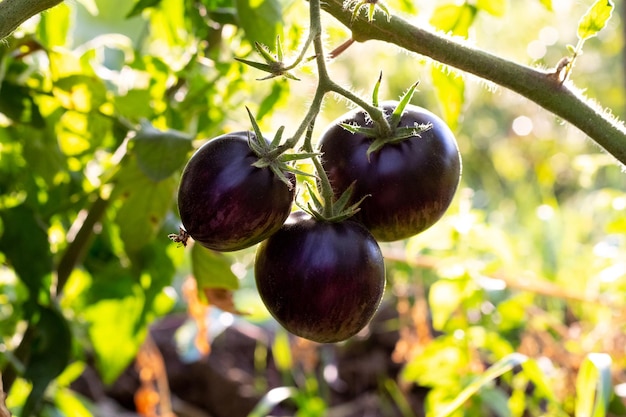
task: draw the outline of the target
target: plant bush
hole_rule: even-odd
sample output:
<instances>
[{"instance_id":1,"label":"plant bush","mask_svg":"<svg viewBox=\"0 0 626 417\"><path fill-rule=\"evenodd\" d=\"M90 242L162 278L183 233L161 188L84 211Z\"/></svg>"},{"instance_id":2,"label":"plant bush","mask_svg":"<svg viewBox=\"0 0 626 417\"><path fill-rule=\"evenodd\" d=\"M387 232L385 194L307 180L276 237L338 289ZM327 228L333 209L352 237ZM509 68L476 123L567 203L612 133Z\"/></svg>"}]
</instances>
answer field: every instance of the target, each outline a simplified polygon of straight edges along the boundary
<instances>
[{"instance_id":1,"label":"plant bush","mask_svg":"<svg viewBox=\"0 0 626 417\"><path fill-rule=\"evenodd\" d=\"M298 178L297 204L324 219L343 220L359 208L333 196L316 145L323 128L352 107L364 109L376 125L393 128L378 107L378 98L408 100L441 116L454 132L463 161L461 183L447 213L430 229L402 241L380 243L386 270L385 303L396 313L338 346L347 350L373 335L392 331L397 337L390 357L399 369L375 382L380 398L373 407L381 415L505 415L625 416L626 233L623 165L626 161L626 130L616 116L625 105L619 56L623 42L617 23L622 5L602 0L587 5L566 1L389 2L196 0L114 1L80 0L76 2L3 0L0 4L0 256L0 369L8 409L16 415L99 415L94 405L71 389L71 384L92 364L105 384L113 384L131 363L163 373L147 336L150 324L175 312L188 312L197 329L196 349L208 353L206 332L219 332L217 321L204 322L206 305L219 314L238 314L247 324L270 327L273 337L257 349L270 349L284 386L258 388L259 403L249 415L265 415L288 398L298 416L338 415L328 393L337 379L317 372L297 356L303 340L288 338L275 324L257 294L253 277L254 247L227 254L167 239L180 229L176 197L182 172L193 151L210 139L230 132L249 131L271 140L271 156L282 160ZM135 407L145 415L168 415L172 403L149 377L135 396ZM420 387L429 391L422 405L411 404L412 393ZM314 345L319 364L326 347Z\"/></svg>"}]
</instances>

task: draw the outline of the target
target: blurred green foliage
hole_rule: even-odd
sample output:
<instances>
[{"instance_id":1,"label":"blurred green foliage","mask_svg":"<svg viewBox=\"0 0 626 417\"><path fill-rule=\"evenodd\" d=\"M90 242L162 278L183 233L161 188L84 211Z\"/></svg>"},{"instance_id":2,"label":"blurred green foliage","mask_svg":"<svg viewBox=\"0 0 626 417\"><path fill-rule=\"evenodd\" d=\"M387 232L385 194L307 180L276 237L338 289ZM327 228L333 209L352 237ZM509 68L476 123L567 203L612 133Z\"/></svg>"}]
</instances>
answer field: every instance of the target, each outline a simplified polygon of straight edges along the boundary
<instances>
[{"instance_id":1,"label":"blurred green foliage","mask_svg":"<svg viewBox=\"0 0 626 417\"><path fill-rule=\"evenodd\" d=\"M155 0L134 2L96 0L64 3L28 22L0 47L0 365L13 413L31 407L49 415L92 415L91 406L67 388L93 358L103 381L112 383L136 356L150 323L160 316L187 308L179 296L182 280L194 273L201 287L235 290L235 302L252 324L272 322L255 292L251 269L253 249L222 257L197 246L185 249L166 239L179 228L174 196L181 170L192 151L204 141L225 132L250 128L244 104L257 114L262 129L269 132L283 126L292 133L302 119L314 88L315 70L310 63L298 69L300 82L277 80L258 82L259 72L235 61L234 57L255 59L253 41L271 45L279 34L286 52L295 57L307 30L307 4L284 0ZM484 82L381 43L354 45L328 65L335 80L357 91L370 91L382 69L381 98L396 98L417 79L421 83L413 101L442 115L456 132L463 159L462 185L451 208L437 226L406 241L383 245L388 271L387 300L398 307L399 318L386 324L401 335L394 354L403 367L397 379L380 381L380 392L406 416L415 414L402 395L409 386L430 388L425 404L426 416L626 415L613 387L626 387L626 199L623 169L578 132L526 100ZM389 8L421 25L429 24L518 62L546 67L554 66L577 38L577 22L591 4L571 1L388 1ZM624 114L624 74L620 58L624 45L618 15L587 43L570 76L574 82L617 114ZM267 392L254 416L291 397L300 416L321 416L329 412L327 380L314 373L294 379L293 343L281 331L270 344L288 389ZM349 108L342 99L328 98L313 135ZM325 16L325 42L330 50L349 38L349 31ZM427 337L418 337L424 326L432 328Z\"/></svg>"}]
</instances>

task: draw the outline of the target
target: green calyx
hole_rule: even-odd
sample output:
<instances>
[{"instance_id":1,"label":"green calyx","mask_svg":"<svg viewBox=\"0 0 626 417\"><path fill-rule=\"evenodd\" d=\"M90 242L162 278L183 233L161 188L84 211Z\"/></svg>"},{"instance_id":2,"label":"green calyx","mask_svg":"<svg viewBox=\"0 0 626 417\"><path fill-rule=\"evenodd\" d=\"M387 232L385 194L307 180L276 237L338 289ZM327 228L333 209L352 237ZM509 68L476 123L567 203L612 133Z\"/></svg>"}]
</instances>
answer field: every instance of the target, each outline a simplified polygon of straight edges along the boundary
<instances>
[{"instance_id":1,"label":"green calyx","mask_svg":"<svg viewBox=\"0 0 626 417\"><path fill-rule=\"evenodd\" d=\"M388 144L392 144L399 143L407 139L420 136L420 134L430 129L432 124L415 124L412 126L399 126L403 114L415 92L419 82L416 82L404 93L395 109L390 115L383 114L388 123L387 127L372 121L373 126L369 127L345 123L340 124L343 128L354 134L362 134L368 137L374 138L367 151L368 158L373 153L379 150ZM378 93L382 79L382 73L374 88L372 100L374 107L379 107Z\"/></svg>"},{"instance_id":2,"label":"green calyx","mask_svg":"<svg viewBox=\"0 0 626 417\"><path fill-rule=\"evenodd\" d=\"M277 36L276 43L276 52L273 54L268 47L257 42L255 42L255 48L265 61L265 63L258 62L247 60L240 58L234 58L238 61L255 68L269 73L269 75L257 80L265 80L281 76L290 79L299 81L300 80L289 72L293 66L289 66L284 63L284 56L281 42L279 36Z\"/></svg>"},{"instance_id":3,"label":"green calyx","mask_svg":"<svg viewBox=\"0 0 626 417\"><path fill-rule=\"evenodd\" d=\"M289 172L300 175L311 176L311 174L297 169L289 163L298 160L311 158L319 154L310 152L285 154L281 146L282 135L284 131L284 127L279 128L271 142L266 141L263 136L259 126L249 109L246 107L250 119L253 127L254 135L251 131L248 135L248 145L259 159L252 165L258 168L270 168L274 174L291 189L294 187L294 183L287 177L286 173Z\"/></svg>"},{"instance_id":4,"label":"green calyx","mask_svg":"<svg viewBox=\"0 0 626 417\"><path fill-rule=\"evenodd\" d=\"M360 205L369 195L363 197L355 203L348 205L354 192L355 183L352 183L342 194L339 198L330 203L323 201L313 189L307 181L306 185L310 198L310 202L305 206L297 201L296 204L299 208L309 214L317 220L327 222L341 222L351 217L360 210Z\"/></svg>"}]
</instances>

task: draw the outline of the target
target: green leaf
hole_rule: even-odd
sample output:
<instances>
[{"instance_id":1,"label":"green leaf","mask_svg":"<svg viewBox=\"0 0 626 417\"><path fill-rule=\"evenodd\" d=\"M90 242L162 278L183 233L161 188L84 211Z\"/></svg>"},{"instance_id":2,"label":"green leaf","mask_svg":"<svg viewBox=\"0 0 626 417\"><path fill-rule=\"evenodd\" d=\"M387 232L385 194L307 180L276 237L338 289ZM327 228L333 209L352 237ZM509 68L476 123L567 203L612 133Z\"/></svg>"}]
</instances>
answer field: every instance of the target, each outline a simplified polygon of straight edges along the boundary
<instances>
[{"instance_id":1,"label":"green leaf","mask_svg":"<svg viewBox=\"0 0 626 417\"><path fill-rule=\"evenodd\" d=\"M99 12L98 6L96 2L96 0L77 0L77 3L82 4L83 7L93 16L98 16Z\"/></svg>"},{"instance_id":2,"label":"green leaf","mask_svg":"<svg viewBox=\"0 0 626 417\"><path fill-rule=\"evenodd\" d=\"M626 416L626 405L623 401L622 396L617 395L613 395L610 402L608 411L609 415L617 417L622 417Z\"/></svg>"},{"instance_id":3,"label":"green leaf","mask_svg":"<svg viewBox=\"0 0 626 417\"><path fill-rule=\"evenodd\" d=\"M440 68L433 66L431 72L434 88L442 113L443 118L453 132L457 129L459 120L463 112L463 108L465 96L465 83L462 76L452 72L446 73L444 68Z\"/></svg>"},{"instance_id":4,"label":"green leaf","mask_svg":"<svg viewBox=\"0 0 626 417\"><path fill-rule=\"evenodd\" d=\"M45 122L36 103L32 97L30 89L25 87L10 83L5 81L0 84L0 112L9 118L15 121L30 124L34 127L41 128L45 126Z\"/></svg>"},{"instance_id":5,"label":"green leaf","mask_svg":"<svg viewBox=\"0 0 626 417\"><path fill-rule=\"evenodd\" d=\"M614 3L610 0L597 0L587 11L583 17L579 21L577 33L579 39L583 41L597 35L598 32L603 29L610 18L614 8Z\"/></svg>"},{"instance_id":6,"label":"green leaf","mask_svg":"<svg viewBox=\"0 0 626 417\"><path fill-rule=\"evenodd\" d=\"M118 211L115 219L120 229L120 235L127 253L137 252L154 238L170 208L173 201L177 184L176 178L170 177L162 181L155 181L144 173L138 166L137 160L131 159L120 171L114 180L118 183L114 192L123 199L122 205Z\"/></svg>"},{"instance_id":7,"label":"green leaf","mask_svg":"<svg viewBox=\"0 0 626 417\"><path fill-rule=\"evenodd\" d=\"M126 18L132 18L132 17L140 15L145 9L157 6L161 3L161 0L140 0L135 3L135 4L132 10L127 14Z\"/></svg>"},{"instance_id":8,"label":"green leaf","mask_svg":"<svg viewBox=\"0 0 626 417\"><path fill-rule=\"evenodd\" d=\"M153 110L151 107L152 98L149 90L145 89L133 89L128 91L125 95L115 97L114 102L116 113L125 115L123 116L130 120L144 117L148 117L153 114Z\"/></svg>"},{"instance_id":9,"label":"green leaf","mask_svg":"<svg viewBox=\"0 0 626 417\"><path fill-rule=\"evenodd\" d=\"M549 378L543 371L534 359L530 359L525 362L522 365L523 372L534 385L535 395L545 397L550 403L555 403L558 401L548 378Z\"/></svg>"},{"instance_id":10,"label":"green leaf","mask_svg":"<svg viewBox=\"0 0 626 417\"><path fill-rule=\"evenodd\" d=\"M552 0L540 0L540 2L548 11L552 11L553 9L552 4Z\"/></svg>"},{"instance_id":11,"label":"green leaf","mask_svg":"<svg viewBox=\"0 0 626 417\"><path fill-rule=\"evenodd\" d=\"M36 322L31 323L32 338L30 342L30 350L23 376L32 382L33 388L24 405L21 415L26 417L35 413L38 409L47 387L66 367L70 360L72 334L68 324L61 312L56 307L38 307Z\"/></svg>"},{"instance_id":12,"label":"green leaf","mask_svg":"<svg viewBox=\"0 0 626 417\"><path fill-rule=\"evenodd\" d=\"M430 20L430 24L436 28L447 33L457 36L461 36L467 38L469 34L469 29L474 21L477 11L476 7L466 3L460 5L448 4L439 5L433 13Z\"/></svg>"},{"instance_id":13,"label":"green leaf","mask_svg":"<svg viewBox=\"0 0 626 417\"><path fill-rule=\"evenodd\" d=\"M486 386L481 388L479 395L483 403L487 405L487 407L493 411L492 415L500 417L514 417L508 405L508 397L502 388Z\"/></svg>"},{"instance_id":14,"label":"green leaf","mask_svg":"<svg viewBox=\"0 0 626 417\"><path fill-rule=\"evenodd\" d=\"M72 74L61 78L56 81L54 85L53 93L60 101L70 103L75 110L85 113L97 110L107 101L107 89L102 79L93 74Z\"/></svg>"},{"instance_id":15,"label":"green leaf","mask_svg":"<svg viewBox=\"0 0 626 417\"><path fill-rule=\"evenodd\" d=\"M501 17L505 15L507 10L508 4L508 0L478 0L476 3L476 7L480 10L484 11L492 15L497 17Z\"/></svg>"},{"instance_id":16,"label":"green leaf","mask_svg":"<svg viewBox=\"0 0 626 417\"><path fill-rule=\"evenodd\" d=\"M65 388L57 391L54 399L55 405L58 409L61 415L77 417L93 417L92 411L90 411L90 402L82 396L78 396L74 391Z\"/></svg>"},{"instance_id":17,"label":"green leaf","mask_svg":"<svg viewBox=\"0 0 626 417\"><path fill-rule=\"evenodd\" d=\"M282 32L282 24L283 6L279 0L236 0L235 3L240 25L243 29L248 40L253 43L258 42L264 45L274 45L277 36Z\"/></svg>"},{"instance_id":18,"label":"green leaf","mask_svg":"<svg viewBox=\"0 0 626 417\"><path fill-rule=\"evenodd\" d=\"M202 289L215 288L231 290L235 290L239 288L239 281L237 277L231 270L232 259L228 255L207 249L199 244L195 243L192 248L191 252L192 272L197 282L197 286L202 294Z\"/></svg>"},{"instance_id":19,"label":"green leaf","mask_svg":"<svg viewBox=\"0 0 626 417\"><path fill-rule=\"evenodd\" d=\"M276 332L272 346L272 356L276 365L277 369L282 372L288 372L293 368L293 363L289 338L286 331L281 329Z\"/></svg>"},{"instance_id":20,"label":"green leaf","mask_svg":"<svg viewBox=\"0 0 626 417\"><path fill-rule=\"evenodd\" d=\"M137 157L137 163L140 169L151 179L155 181L160 181L165 179L184 166L187 160L188 154L192 149L192 137L185 133L173 130L163 131L155 128L147 121L143 121L139 130L133 140L135 153Z\"/></svg>"},{"instance_id":21,"label":"green leaf","mask_svg":"<svg viewBox=\"0 0 626 417\"><path fill-rule=\"evenodd\" d=\"M463 300L463 295L466 284L466 280L450 280L442 279L434 283L431 287L429 293L429 303L432 308L432 318L434 330L442 330L450 317L457 309L461 304Z\"/></svg>"},{"instance_id":22,"label":"green leaf","mask_svg":"<svg viewBox=\"0 0 626 417\"><path fill-rule=\"evenodd\" d=\"M22 134L29 134L29 140L24 142L23 155L30 168L30 174L34 176L39 176L46 182L49 187L58 186L55 182L55 177L58 178L59 174L68 170L66 157L63 153L59 146L58 138L51 126L50 129L29 131L25 128ZM46 191L53 191L49 189Z\"/></svg>"},{"instance_id":23,"label":"green leaf","mask_svg":"<svg viewBox=\"0 0 626 417\"><path fill-rule=\"evenodd\" d=\"M408 15L415 15L419 12L414 2L410 0L391 0L390 5L392 8L400 12L402 12Z\"/></svg>"},{"instance_id":24,"label":"green leaf","mask_svg":"<svg viewBox=\"0 0 626 417\"><path fill-rule=\"evenodd\" d=\"M272 84L271 92L264 98L260 104L256 115L256 119L260 121L265 116L271 113L272 109L284 103L289 95L289 83L280 81Z\"/></svg>"},{"instance_id":25,"label":"green leaf","mask_svg":"<svg viewBox=\"0 0 626 417\"><path fill-rule=\"evenodd\" d=\"M37 28L37 34L42 44L49 48L60 46L65 46L68 39L68 35L71 23L71 11L69 6L64 2L52 8L51 8L40 14L40 22Z\"/></svg>"},{"instance_id":26,"label":"green leaf","mask_svg":"<svg viewBox=\"0 0 626 417\"><path fill-rule=\"evenodd\" d=\"M575 417L605 417L609 406L612 394L611 358L608 354L602 353L591 353L584 359L579 371L576 382L576 398Z\"/></svg>"},{"instance_id":27,"label":"green leaf","mask_svg":"<svg viewBox=\"0 0 626 417\"><path fill-rule=\"evenodd\" d=\"M458 340L454 340L454 336L441 336L425 346L424 350L407 364L402 373L403 380L409 382L413 382L421 386L428 387L446 386L447 387L458 387L460 376L457 369L463 369L468 366L469 360L468 353L466 347L459 346Z\"/></svg>"},{"instance_id":28,"label":"green leaf","mask_svg":"<svg viewBox=\"0 0 626 417\"><path fill-rule=\"evenodd\" d=\"M123 268L113 267L99 276L101 280L90 288L90 300L83 311L83 317L88 325L88 334L95 354L97 367L103 380L107 384L114 382L134 358L145 335L144 307L145 299L139 284Z\"/></svg>"},{"instance_id":29,"label":"green leaf","mask_svg":"<svg viewBox=\"0 0 626 417\"><path fill-rule=\"evenodd\" d=\"M505 373L510 371L515 367L522 364L527 360L527 356L517 353L513 353L497 362L489 368L478 378L471 383L450 403L441 410L436 413L437 417L446 417L452 414L483 387L491 383L491 382Z\"/></svg>"},{"instance_id":30,"label":"green leaf","mask_svg":"<svg viewBox=\"0 0 626 417\"><path fill-rule=\"evenodd\" d=\"M15 272L25 284L29 291L31 297L36 297L41 289L46 285L44 277L51 273L53 265L48 238L47 225L31 207L20 205L0 212L5 231L0 238L0 251L3 252Z\"/></svg>"},{"instance_id":31,"label":"green leaf","mask_svg":"<svg viewBox=\"0 0 626 417\"><path fill-rule=\"evenodd\" d=\"M247 417L264 417L268 415L279 403L289 398L295 398L299 392L296 387L278 387L272 389L264 395Z\"/></svg>"}]
</instances>

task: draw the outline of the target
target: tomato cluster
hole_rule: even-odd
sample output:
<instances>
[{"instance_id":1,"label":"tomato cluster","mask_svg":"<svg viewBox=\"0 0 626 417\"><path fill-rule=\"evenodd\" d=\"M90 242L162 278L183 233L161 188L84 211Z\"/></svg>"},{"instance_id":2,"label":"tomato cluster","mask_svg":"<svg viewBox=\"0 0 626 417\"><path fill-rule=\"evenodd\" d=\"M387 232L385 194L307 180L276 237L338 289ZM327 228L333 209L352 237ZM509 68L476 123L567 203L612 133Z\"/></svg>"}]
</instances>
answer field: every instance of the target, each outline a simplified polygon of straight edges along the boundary
<instances>
[{"instance_id":1,"label":"tomato cluster","mask_svg":"<svg viewBox=\"0 0 626 417\"><path fill-rule=\"evenodd\" d=\"M365 111L352 111L331 124L322 135L320 143L321 163L336 202L342 200L345 207L359 205L352 216L329 218L314 210L309 213L299 210L292 212L296 181L288 166L278 162L273 152L251 132L237 132L221 136L206 143L192 156L184 170L178 194L179 213L187 234L204 247L219 251L240 250L259 243L255 260L255 279L260 296L269 311L281 325L294 334L322 343L338 342L353 336L365 327L375 313L383 296L385 280L384 258L377 242L403 239L421 232L436 222L449 206L459 181L461 163L455 139L447 125L436 116L422 108L408 105L393 121L392 131L411 132L398 140L393 139L379 146L376 135L366 133L374 125ZM387 102L380 106L387 116L393 113L399 103ZM347 125L364 129L347 130Z\"/></svg>"}]
</instances>

